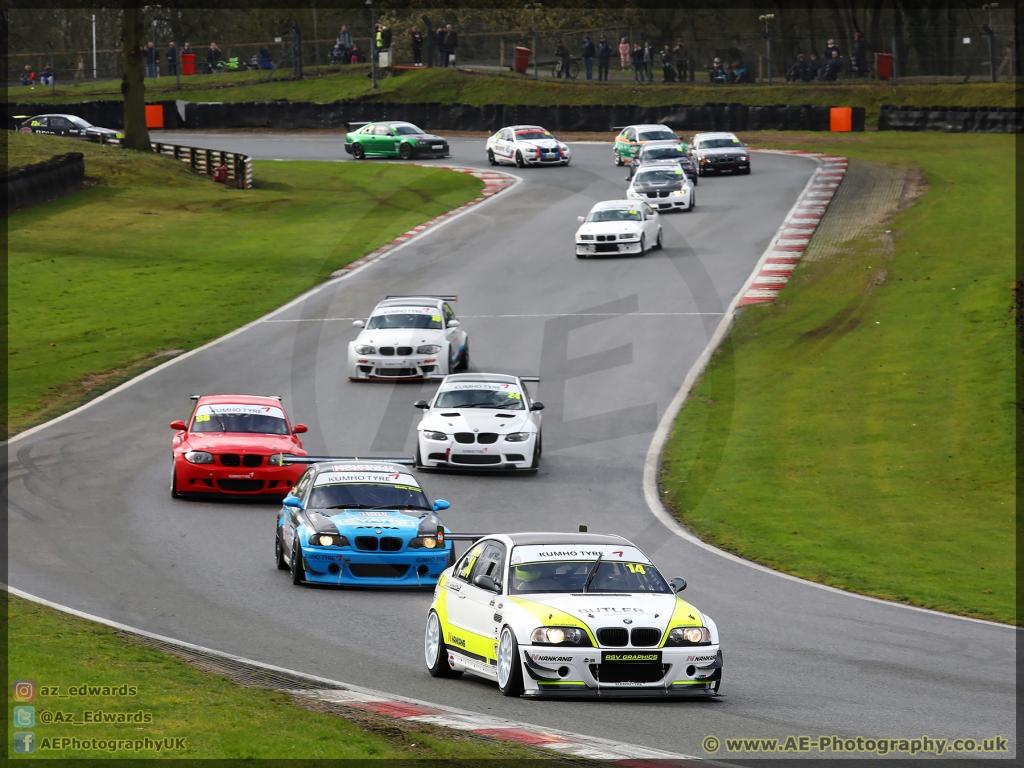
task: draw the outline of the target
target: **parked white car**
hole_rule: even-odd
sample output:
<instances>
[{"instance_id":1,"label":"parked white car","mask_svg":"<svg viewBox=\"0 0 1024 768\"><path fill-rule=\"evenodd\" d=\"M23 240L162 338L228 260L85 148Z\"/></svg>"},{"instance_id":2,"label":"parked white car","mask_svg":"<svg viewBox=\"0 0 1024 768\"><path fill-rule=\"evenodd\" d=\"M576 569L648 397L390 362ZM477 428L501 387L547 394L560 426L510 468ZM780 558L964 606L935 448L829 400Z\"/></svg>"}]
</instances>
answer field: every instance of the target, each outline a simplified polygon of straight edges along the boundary
<instances>
[{"instance_id":1,"label":"parked white car","mask_svg":"<svg viewBox=\"0 0 1024 768\"><path fill-rule=\"evenodd\" d=\"M627 199L644 200L659 211L672 210L681 210L692 211L695 205L695 189L681 165L660 165L640 166L631 180L626 193Z\"/></svg>"},{"instance_id":2,"label":"parked white car","mask_svg":"<svg viewBox=\"0 0 1024 768\"><path fill-rule=\"evenodd\" d=\"M488 138L486 145L487 158L490 165L513 164L519 167L535 165L569 165L571 157L569 147L561 142L543 127L530 125L506 126Z\"/></svg>"},{"instance_id":3,"label":"parked white car","mask_svg":"<svg viewBox=\"0 0 1024 768\"><path fill-rule=\"evenodd\" d=\"M663 244L662 228L659 215L647 202L640 200L615 200L596 203L586 217L579 215L578 220L582 223L576 232L575 241L577 258L586 258L594 255L609 254L629 254L644 255L649 248L661 248Z\"/></svg>"},{"instance_id":4,"label":"parked white car","mask_svg":"<svg viewBox=\"0 0 1024 768\"><path fill-rule=\"evenodd\" d=\"M447 374L469 366L469 341L449 303L458 300L455 296L422 296L389 296L375 307L367 321L357 320L352 324L363 329L349 345L347 372L349 378L355 380L378 379L427 379L437 374Z\"/></svg>"}]
</instances>

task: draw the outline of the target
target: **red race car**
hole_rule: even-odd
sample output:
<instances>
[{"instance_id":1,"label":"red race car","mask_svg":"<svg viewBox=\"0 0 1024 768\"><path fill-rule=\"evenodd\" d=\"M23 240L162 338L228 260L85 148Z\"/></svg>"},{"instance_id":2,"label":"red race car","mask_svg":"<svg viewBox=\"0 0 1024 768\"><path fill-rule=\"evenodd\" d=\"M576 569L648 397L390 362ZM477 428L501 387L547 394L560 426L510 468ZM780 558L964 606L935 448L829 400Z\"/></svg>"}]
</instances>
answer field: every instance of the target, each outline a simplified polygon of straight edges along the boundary
<instances>
[{"instance_id":1,"label":"red race car","mask_svg":"<svg viewBox=\"0 0 1024 768\"><path fill-rule=\"evenodd\" d=\"M195 407L188 423L178 420L169 424L176 432L172 441L171 495L175 498L192 495L228 495L285 496L307 467L301 464L283 464L283 455L307 456L298 435L307 431L307 426L300 424L291 425L278 397L243 395L193 395Z\"/></svg>"}]
</instances>

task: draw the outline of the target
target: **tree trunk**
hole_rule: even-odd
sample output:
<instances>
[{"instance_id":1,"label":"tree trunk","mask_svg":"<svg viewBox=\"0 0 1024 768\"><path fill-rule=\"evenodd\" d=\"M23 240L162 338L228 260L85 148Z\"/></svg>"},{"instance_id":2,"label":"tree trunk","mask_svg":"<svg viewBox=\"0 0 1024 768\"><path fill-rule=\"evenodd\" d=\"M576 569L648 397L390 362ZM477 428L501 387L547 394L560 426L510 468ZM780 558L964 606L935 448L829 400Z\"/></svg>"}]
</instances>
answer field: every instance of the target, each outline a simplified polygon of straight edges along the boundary
<instances>
[{"instance_id":1,"label":"tree trunk","mask_svg":"<svg viewBox=\"0 0 1024 768\"><path fill-rule=\"evenodd\" d=\"M145 117L145 54L143 49L144 25L142 9L134 4L132 0L126 0L123 16L122 37L123 41L124 67L121 88L124 105L124 136L121 146L142 151L152 151Z\"/></svg>"}]
</instances>

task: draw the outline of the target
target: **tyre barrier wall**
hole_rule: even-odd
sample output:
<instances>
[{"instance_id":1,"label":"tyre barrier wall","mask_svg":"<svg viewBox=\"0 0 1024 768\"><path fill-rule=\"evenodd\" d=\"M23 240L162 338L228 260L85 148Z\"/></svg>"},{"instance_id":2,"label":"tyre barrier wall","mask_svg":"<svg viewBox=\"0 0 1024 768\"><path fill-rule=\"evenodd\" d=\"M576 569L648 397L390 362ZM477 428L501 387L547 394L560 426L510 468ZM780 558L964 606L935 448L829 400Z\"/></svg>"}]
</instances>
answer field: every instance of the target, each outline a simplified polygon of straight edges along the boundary
<instances>
[{"instance_id":1,"label":"tyre barrier wall","mask_svg":"<svg viewBox=\"0 0 1024 768\"><path fill-rule=\"evenodd\" d=\"M1024 132L1024 109L1013 107L953 107L941 106L919 107L881 105L877 130L921 131L930 130L953 132L1018 133Z\"/></svg>"},{"instance_id":2,"label":"tyre barrier wall","mask_svg":"<svg viewBox=\"0 0 1024 768\"><path fill-rule=\"evenodd\" d=\"M71 114L82 118L96 126L114 129L124 129L124 118L123 101L96 101L66 104L50 104L33 102L25 104L7 103L7 120L9 129L14 130L26 118L44 114ZM148 106L158 105L163 108L163 129L175 129L183 126L176 101L147 102Z\"/></svg>"},{"instance_id":3,"label":"tyre barrier wall","mask_svg":"<svg viewBox=\"0 0 1024 768\"><path fill-rule=\"evenodd\" d=\"M0 182L7 200L7 212L64 196L80 188L84 180L84 162L82 153L69 153L56 156L44 162L11 169L0 178Z\"/></svg>"}]
</instances>

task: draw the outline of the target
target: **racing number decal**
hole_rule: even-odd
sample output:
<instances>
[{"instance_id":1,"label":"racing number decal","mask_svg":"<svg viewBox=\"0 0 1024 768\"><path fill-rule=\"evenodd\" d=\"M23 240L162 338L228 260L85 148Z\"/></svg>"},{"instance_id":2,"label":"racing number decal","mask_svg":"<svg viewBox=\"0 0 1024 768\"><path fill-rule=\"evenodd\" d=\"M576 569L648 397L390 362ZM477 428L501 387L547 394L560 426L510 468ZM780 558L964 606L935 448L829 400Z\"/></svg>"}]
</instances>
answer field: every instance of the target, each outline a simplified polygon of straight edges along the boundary
<instances>
[{"instance_id":1,"label":"racing number decal","mask_svg":"<svg viewBox=\"0 0 1024 768\"><path fill-rule=\"evenodd\" d=\"M646 573L644 565L642 564L627 563L626 566L631 573L644 575Z\"/></svg>"},{"instance_id":2,"label":"racing number decal","mask_svg":"<svg viewBox=\"0 0 1024 768\"><path fill-rule=\"evenodd\" d=\"M198 422L203 422L210 421L210 414L201 414L196 416L195 421Z\"/></svg>"}]
</instances>

